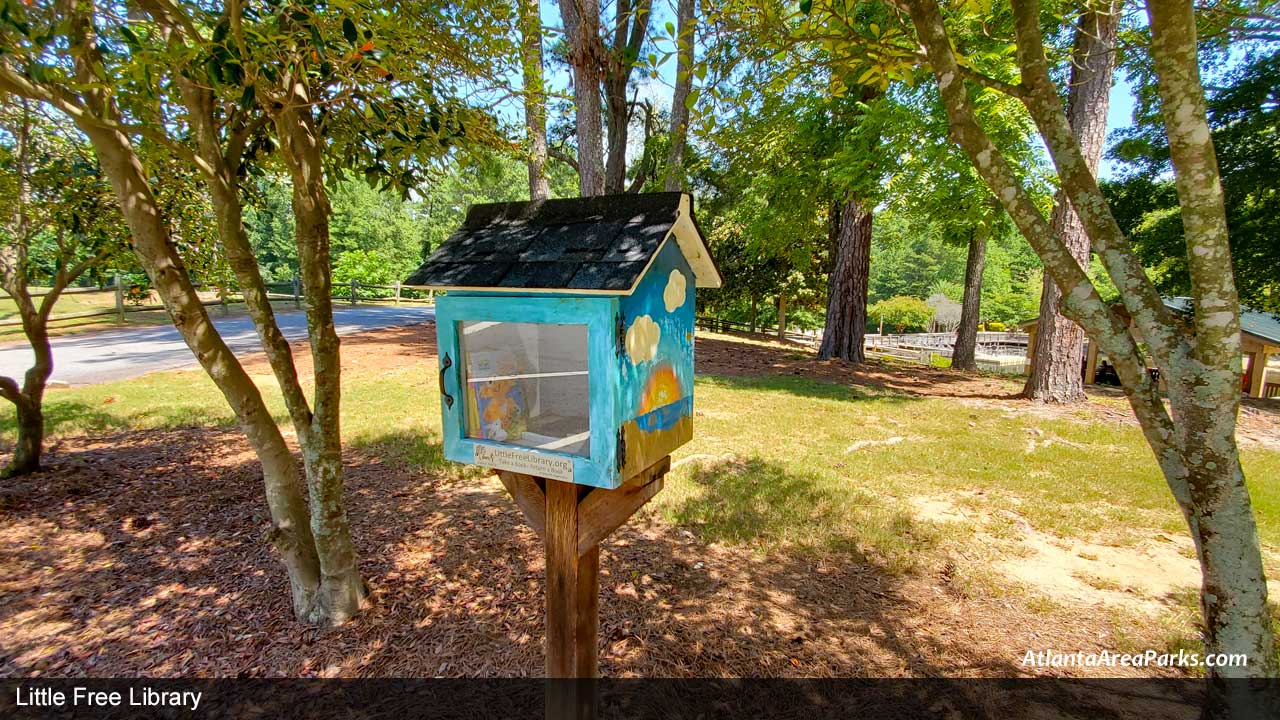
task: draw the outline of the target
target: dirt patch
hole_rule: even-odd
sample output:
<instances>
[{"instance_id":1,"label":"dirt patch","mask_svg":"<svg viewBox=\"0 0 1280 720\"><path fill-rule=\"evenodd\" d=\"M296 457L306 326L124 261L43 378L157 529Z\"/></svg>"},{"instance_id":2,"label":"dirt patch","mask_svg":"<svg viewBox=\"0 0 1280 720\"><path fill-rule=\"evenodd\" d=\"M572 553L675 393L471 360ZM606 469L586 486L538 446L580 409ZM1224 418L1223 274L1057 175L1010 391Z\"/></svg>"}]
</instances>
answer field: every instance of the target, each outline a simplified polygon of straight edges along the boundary
<instances>
[{"instance_id":1,"label":"dirt patch","mask_svg":"<svg viewBox=\"0 0 1280 720\"><path fill-rule=\"evenodd\" d=\"M984 510L957 504L954 497L922 496L909 499L917 517L935 522L967 522L975 527L974 541L982 546L1006 548L989 566L1008 580L1020 584L1030 591L1062 603L1087 606L1110 606L1143 612L1154 617L1179 605L1181 596L1198 591L1201 581L1200 570L1190 538L1158 533L1151 539L1127 546L1109 545L1076 538L1064 539L1038 531L1017 514L1006 510L998 511L1001 517L1012 521L1018 530L1011 547L1008 533L992 534L989 530L992 517ZM1271 581L1269 585L1272 596L1280 592L1280 582ZM961 493L965 497L975 497L976 493Z\"/></svg>"}]
</instances>

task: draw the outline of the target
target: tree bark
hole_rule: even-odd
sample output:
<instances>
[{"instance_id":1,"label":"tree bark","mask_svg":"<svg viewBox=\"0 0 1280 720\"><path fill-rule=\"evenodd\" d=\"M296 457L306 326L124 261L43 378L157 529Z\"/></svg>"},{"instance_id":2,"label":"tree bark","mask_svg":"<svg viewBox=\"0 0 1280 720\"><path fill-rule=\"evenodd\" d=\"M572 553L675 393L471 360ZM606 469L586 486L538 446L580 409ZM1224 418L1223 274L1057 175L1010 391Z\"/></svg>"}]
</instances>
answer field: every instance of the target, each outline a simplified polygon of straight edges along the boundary
<instances>
[{"instance_id":1,"label":"tree bark","mask_svg":"<svg viewBox=\"0 0 1280 720\"><path fill-rule=\"evenodd\" d=\"M778 315L777 326L777 338L780 340L785 340L787 318L786 320L787 304L786 292L784 290L779 293L777 311Z\"/></svg>"},{"instance_id":2,"label":"tree bark","mask_svg":"<svg viewBox=\"0 0 1280 720\"><path fill-rule=\"evenodd\" d=\"M968 371L976 370L976 336L981 313L981 294L987 242L990 232L990 223L985 221L973 229L968 248L960 322L956 330L956 340L953 348L951 368Z\"/></svg>"},{"instance_id":3,"label":"tree bark","mask_svg":"<svg viewBox=\"0 0 1280 720\"><path fill-rule=\"evenodd\" d=\"M546 133L546 96L542 52L542 35L538 0L519 0L519 17L521 37L521 55L524 89L525 122L529 146L527 159L530 199L535 202L549 199L550 191L545 169L548 153Z\"/></svg>"},{"instance_id":4,"label":"tree bark","mask_svg":"<svg viewBox=\"0 0 1280 720\"><path fill-rule=\"evenodd\" d=\"M310 499L311 525L322 575L317 601L317 620L339 625L359 613L368 595L360 574L345 508L340 426L341 383L339 341L333 321L329 221L330 209L323 173L323 141L312 117L310 88L304 81L294 80L284 107L275 116L283 157L292 177L292 206L314 372L314 401L310 426L299 434Z\"/></svg>"},{"instance_id":5,"label":"tree bark","mask_svg":"<svg viewBox=\"0 0 1280 720\"><path fill-rule=\"evenodd\" d=\"M663 188L668 191L680 191L684 185L684 159L688 129L689 114L688 101L692 89L694 52L696 36L695 0L677 0L678 37L677 58L677 71L672 100L670 132L670 147L666 165L667 169Z\"/></svg>"},{"instance_id":6,"label":"tree bark","mask_svg":"<svg viewBox=\"0 0 1280 720\"><path fill-rule=\"evenodd\" d=\"M604 80L604 86L608 137L604 193L609 194L623 193L626 188L626 159L631 111L626 92L631 72L646 35L650 18L650 0L617 0L614 35Z\"/></svg>"},{"instance_id":7,"label":"tree bark","mask_svg":"<svg viewBox=\"0 0 1280 720\"><path fill-rule=\"evenodd\" d=\"M1194 14L1187 0L1157 0L1148 5L1153 40L1151 44L1186 233L1195 307L1191 333L1165 308L1119 229L1072 135L1044 58L1038 2L1013 0L1021 85L1011 88L1029 109L1055 162L1065 191L1129 312L1168 379L1171 416L1146 371L1144 356L1123 320L1103 303L1083 269L1038 211L1005 158L978 124L938 6L934 0L907 0L908 10L935 76L950 122L952 135L1065 291L1060 308L1083 327L1115 364L1131 406L1197 545L1204 580L1202 590L1206 653L1245 653L1249 662L1241 668L1206 668L1211 684L1206 716L1271 717L1277 713L1275 694L1261 684L1225 683L1227 677L1264 678L1278 674L1275 641L1266 610L1267 593L1254 517L1235 446L1235 416L1239 401L1239 307L1232 276L1222 197L1197 62Z\"/></svg>"},{"instance_id":8,"label":"tree bark","mask_svg":"<svg viewBox=\"0 0 1280 720\"><path fill-rule=\"evenodd\" d=\"M829 281L829 295L824 332L818 356L823 359L837 358L857 362L865 361L864 349L872 227L872 213L858 197L849 196L831 220L838 224L833 263Z\"/></svg>"},{"instance_id":9,"label":"tree bark","mask_svg":"<svg viewBox=\"0 0 1280 720\"><path fill-rule=\"evenodd\" d=\"M79 125L97 149L100 162L115 191L131 233L134 250L167 309L175 326L235 413L241 427L262 464L264 483L273 526L269 538L279 551L289 575L295 615L309 618L314 605L320 576L314 545L310 540L308 507L294 460L258 390L214 328L169 237L167 226L149 185L140 162L125 136L90 123Z\"/></svg>"},{"instance_id":10,"label":"tree bark","mask_svg":"<svg viewBox=\"0 0 1280 720\"><path fill-rule=\"evenodd\" d=\"M603 45L599 36L599 0L558 0L569 49L568 62L572 69L580 194L585 197L603 194L605 185L601 117L601 69L607 61Z\"/></svg>"},{"instance_id":11,"label":"tree bark","mask_svg":"<svg viewBox=\"0 0 1280 720\"><path fill-rule=\"evenodd\" d=\"M1105 143L1107 118L1120 14L1118 3L1109 0L1099 5L1085 4L1077 24L1068 95L1067 114L1069 124L1090 171L1096 175ZM1023 393L1028 398L1048 403L1068 404L1086 401L1082 379L1084 330L1059 312L1062 292L1047 273L1044 278L1036 335L1037 341L1028 378ZM1064 192L1059 191L1050 224L1082 267L1087 266L1090 254L1090 241L1081 221Z\"/></svg>"},{"instance_id":12,"label":"tree bark","mask_svg":"<svg viewBox=\"0 0 1280 720\"><path fill-rule=\"evenodd\" d=\"M294 611L300 617L306 617L312 608L319 579L319 566L309 534L308 509L294 460L257 389L211 323L170 235L168 222L158 204L141 161L127 136L114 127L121 115L95 71L103 65L90 19L95 7L90 3L67 7L69 41L73 49L74 70L84 110L67 113L91 142L119 203L131 237L132 248L165 306L175 327L227 401L261 463L272 526L269 539L279 551L290 578ZM52 89L0 68L0 87L30 99L48 102L67 112L66 103L59 102L59 94L72 95L67 87Z\"/></svg>"},{"instance_id":13,"label":"tree bark","mask_svg":"<svg viewBox=\"0 0 1280 720\"><path fill-rule=\"evenodd\" d=\"M1174 355L1180 366L1169 384L1170 400L1180 420L1175 429L1188 475L1192 508L1190 528L1197 541L1203 576L1201 603L1204 616L1206 652L1247 652L1251 661L1246 668L1210 668L1209 714L1220 717L1280 716L1280 701L1273 689L1253 683L1226 683L1226 678L1274 678L1280 671L1267 599L1267 589L1255 519L1236 444L1236 420L1240 402L1241 348L1239 300L1233 274L1223 194L1199 70L1195 15L1187 0L1150 0L1147 7L1152 35L1151 48L1187 246L1187 260L1194 301L1193 338L1186 357Z\"/></svg>"}]
</instances>

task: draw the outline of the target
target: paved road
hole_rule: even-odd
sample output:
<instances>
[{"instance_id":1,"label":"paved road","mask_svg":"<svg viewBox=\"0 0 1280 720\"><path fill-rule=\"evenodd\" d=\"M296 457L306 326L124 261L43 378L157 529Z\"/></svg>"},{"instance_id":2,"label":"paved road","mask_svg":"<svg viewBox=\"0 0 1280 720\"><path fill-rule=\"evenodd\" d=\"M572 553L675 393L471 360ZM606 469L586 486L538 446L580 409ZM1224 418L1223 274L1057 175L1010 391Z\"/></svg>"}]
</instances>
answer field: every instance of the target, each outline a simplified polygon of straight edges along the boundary
<instances>
[{"instance_id":1,"label":"paved road","mask_svg":"<svg viewBox=\"0 0 1280 720\"><path fill-rule=\"evenodd\" d=\"M52 339L55 368L51 380L79 385L131 377L154 371L197 366L197 361L173 326L164 325L75 335ZM419 306L335 307L335 321L339 335L379 328L417 324L434 318L434 308ZM219 318L213 315L214 324L230 347L238 353L261 351L261 346L251 319L246 316ZM23 345L0 348L0 374L20 379L32 361L30 349ZM307 338L305 315L300 312L277 313L277 321L289 341Z\"/></svg>"}]
</instances>

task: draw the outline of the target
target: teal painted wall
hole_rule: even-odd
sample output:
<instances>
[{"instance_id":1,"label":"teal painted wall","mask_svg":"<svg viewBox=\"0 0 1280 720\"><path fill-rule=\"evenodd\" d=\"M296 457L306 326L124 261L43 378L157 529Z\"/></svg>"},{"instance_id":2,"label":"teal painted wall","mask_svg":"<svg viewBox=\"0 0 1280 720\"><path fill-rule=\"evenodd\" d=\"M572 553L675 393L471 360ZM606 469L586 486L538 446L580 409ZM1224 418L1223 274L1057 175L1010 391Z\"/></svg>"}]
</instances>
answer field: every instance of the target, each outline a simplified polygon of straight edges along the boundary
<instances>
[{"instance_id":1,"label":"teal painted wall","mask_svg":"<svg viewBox=\"0 0 1280 720\"><path fill-rule=\"evenodd\" d=\"M646 416L645 429L665 429L681 416L692 414L694 366L695 279L691 268L681 252L674 238L668 238L639 284L634 294L619 299L626 335L625 347L620 356L619 422Z\"/></svg>"}]
</instances>

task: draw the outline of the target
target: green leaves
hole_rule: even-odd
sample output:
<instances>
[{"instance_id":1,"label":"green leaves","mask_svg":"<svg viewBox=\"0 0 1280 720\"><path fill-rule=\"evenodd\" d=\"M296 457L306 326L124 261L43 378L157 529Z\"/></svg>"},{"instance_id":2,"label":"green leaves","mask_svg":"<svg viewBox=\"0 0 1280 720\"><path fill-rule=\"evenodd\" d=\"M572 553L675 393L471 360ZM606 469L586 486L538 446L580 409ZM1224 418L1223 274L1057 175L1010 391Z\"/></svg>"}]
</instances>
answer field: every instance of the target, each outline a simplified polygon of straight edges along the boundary
<instances>
[{"instance_id":1,"label":"green leaves","mask_svg":"<svg viewBox=\"0 0 1280 720\"><path fill-rule=\"evenodd\" d=\"M246 112L252 110L256 97L256 85L250 84L245 87L240 99L239 103L242 109L246 111Z\"/></svg>"},{"instance_id":2,"label":"green leaves","mask_svg":"<svg viewBox=\"0 0 1280 720\"><path fill-rule=\"evenodd\" d=\"M354 46L359 42L359 34L353 21L349 18L343 18L342 23L342 31L344 36L348 43Z\"/></svg>"}]
</instances>

